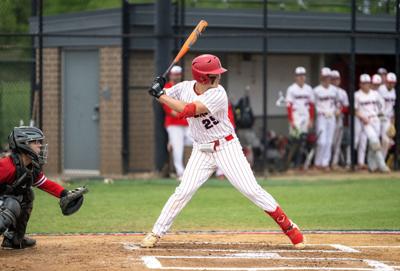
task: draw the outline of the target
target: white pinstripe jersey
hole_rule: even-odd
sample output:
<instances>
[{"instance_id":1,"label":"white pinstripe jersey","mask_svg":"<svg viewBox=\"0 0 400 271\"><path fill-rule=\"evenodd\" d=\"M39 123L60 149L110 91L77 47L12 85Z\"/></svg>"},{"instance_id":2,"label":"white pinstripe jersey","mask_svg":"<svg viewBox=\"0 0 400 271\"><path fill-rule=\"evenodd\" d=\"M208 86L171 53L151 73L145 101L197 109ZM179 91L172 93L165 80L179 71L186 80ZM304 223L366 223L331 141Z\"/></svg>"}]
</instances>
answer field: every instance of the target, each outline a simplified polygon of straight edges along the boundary
<instances>
[{"instance_id":1,"label":"white pinstripe jersey","mask_svg":"<svg viewBox=\"0 0 400 271\"><path fill-rule=\"evenodd\" d=\"M191 103L195 101L199 101L207 108L210 113L203 113L187 119L189 124L189 130L194 141L195 142L200 144L207 143L223 138L231 134L234 135L234 129L228 117L228 98L224 88L220 85L216 88L209 89L203 94L199 95L195 92L194 88L196 81L184 81L175 85L171 88L166 90L166 94L171 97L186 103Z\"/></svg>"},{"instance_id":2,"label":"white pinstripe jersey","mask_svg":"<svg viewBox=\"0 0 400 271\"><path fill-rule=\"evenodd\" d=\"M314 95L312 89L308 84L304 84L302 88L298 84L294 83L288 87L286 95L286 100L287 104L292 104L294 113L302 115L309 115L309 107L310 103L314 103Z\"/></svg>"},{"instance_id":3,"label":"white pinstripe jersey","mask_svg":"<svg viewBox=\"0 0 400 271\"><path fill-rule=\"evenodd\" d=\"M378 91L384 101L384 104L383 113L386 117L391 118L394 116L394 108L396 100L396 91L395 89L389 90L388 89L386 86L387 85L381 85Z\"/></svg>"},{"instance_id":4,"label":"white pinstripe jersey","mask_svg":"<svg viewBox=\"0 0 400 271\"><path fill-rule=\"evenodd\" d=\"M313 89L315 101L315 104L317 113L320 113L334 115L335 112L337 108L338 93L337 88L332 85L329 85L327 89L321 85L319 85Z\"/></svg>"},{"instance_id":5,"label":"white pinstripe jersey","mask_svg":"<svg viewBox=\"0 0 400 271\"><path fill-rule=\"evenodd\" d=\"M378 92L376 91L371 90L367 93L366 93L361 90L359 90L354 93L355 110L358 110L360 114L364 117L371 117L369 118L377 117L380 112L381 102L381 98Z\"/></svg>"}]
</instances>

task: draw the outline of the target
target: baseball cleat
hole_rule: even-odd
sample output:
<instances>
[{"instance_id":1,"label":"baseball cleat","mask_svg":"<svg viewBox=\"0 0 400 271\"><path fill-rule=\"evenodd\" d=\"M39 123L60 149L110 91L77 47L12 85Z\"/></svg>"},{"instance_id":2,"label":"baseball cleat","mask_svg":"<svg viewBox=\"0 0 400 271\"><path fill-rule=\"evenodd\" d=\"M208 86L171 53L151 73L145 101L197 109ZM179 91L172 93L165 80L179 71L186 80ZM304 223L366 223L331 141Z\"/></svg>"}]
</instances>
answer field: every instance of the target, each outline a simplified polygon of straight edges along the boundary
<instances>
[{"instance_id":1,"label":"baseball cleat","mask_svg":"<svg viewBox=\"0 0 400 271\"><path fill-rule=\"evenodd\" d=\"M36 240L25 236L19 243L17 243L13 240L6 237L4 237L1 247L5 248L6 249L22 249L32 247L36 245Z\"/></svg>"},{"instance_id":2,"label":"baseball cleat","mask_svg":"<svg viewBox=\"0 0 400 271\"><path fill-rule=\"evenodd\" d=\"M145 236L140 245L140 247L145 248L150 248L154 247L157 242L161 238L152 232L150 232Z\"/></svg>"},{"instance_id":3,"label":"baseball cleat","mask_svg":"<svg viewBox=\"0 0 400 271\"><path fill-rule=\"evenodd\" d=\"M292 225L289 229L284 232L289 238L296 249L304 249L306 245L305 244L305 239L298 226L294 223L292 223Z\"/></svg>"}]
</instances>

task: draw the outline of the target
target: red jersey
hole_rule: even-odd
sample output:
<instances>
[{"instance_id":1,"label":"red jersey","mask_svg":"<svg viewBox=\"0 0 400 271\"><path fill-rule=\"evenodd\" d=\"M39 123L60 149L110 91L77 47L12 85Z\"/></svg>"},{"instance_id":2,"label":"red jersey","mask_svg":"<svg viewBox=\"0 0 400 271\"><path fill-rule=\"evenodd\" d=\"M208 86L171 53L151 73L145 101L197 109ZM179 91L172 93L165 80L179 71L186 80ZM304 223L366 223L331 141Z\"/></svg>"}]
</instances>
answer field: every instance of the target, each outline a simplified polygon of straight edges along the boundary
<instances>
[{"instance_id":1,"label":"red jersey","mask_svg":"<svg viewBox=\"0 0 400 271\"><path fill-rule=\"evenodd\" d=\"M16 177L16 167L11 157L7 156L0 159L0 183L6 183L10 185L15 181ZM36 180L33 181L33 186L38 188L56 197L60 198L61 193L64 189L62 186L46 178L46 176L41 171Z\"/></svg>"},{"instance_id":2,"label":"red jersey","mask_svg":"<svg viewBox=\"0 0 400 271\"><path fill-rule=\"evenodd\" d=\"M173 110L165 104L162 105L165 113L164 126L167 127L171 125L184 126L188 126L188 123L186 119L185 118L181 119L176 117L172 115ZM166 89L170 88L174 85L173 82L167 82L164 87L164 89Z\"/></svg>"}]
</instances>

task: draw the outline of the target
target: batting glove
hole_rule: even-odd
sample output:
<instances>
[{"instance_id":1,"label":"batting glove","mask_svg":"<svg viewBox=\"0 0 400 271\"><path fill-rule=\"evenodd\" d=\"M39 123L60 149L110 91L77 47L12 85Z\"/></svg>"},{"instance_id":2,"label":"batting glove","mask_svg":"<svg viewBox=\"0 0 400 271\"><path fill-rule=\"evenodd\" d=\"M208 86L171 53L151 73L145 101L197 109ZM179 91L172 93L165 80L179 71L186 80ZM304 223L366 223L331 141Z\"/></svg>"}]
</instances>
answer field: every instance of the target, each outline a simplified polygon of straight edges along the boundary
<instances>
[{"instance_id":1,"label":"batting glove","mask_svg":"<svg viewBox=\"0 0 400 271\"><path fill-rule=\"evenodd\" d=\"M165 94L165 90L163 89L166 82L166 79L163 77L161 76L157 76L153 81L150 89L149 90L149 94L157 99L164 94Z\"/></svg>"}]
</instances>

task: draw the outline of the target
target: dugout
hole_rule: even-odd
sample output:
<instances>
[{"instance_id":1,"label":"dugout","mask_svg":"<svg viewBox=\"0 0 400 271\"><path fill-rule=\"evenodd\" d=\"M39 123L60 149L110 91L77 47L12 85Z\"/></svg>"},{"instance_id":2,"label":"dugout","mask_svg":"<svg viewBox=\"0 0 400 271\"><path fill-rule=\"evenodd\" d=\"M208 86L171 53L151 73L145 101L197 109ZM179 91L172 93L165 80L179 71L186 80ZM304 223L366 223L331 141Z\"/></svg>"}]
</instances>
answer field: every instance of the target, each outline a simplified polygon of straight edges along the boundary
<instances>
[{"instance_id":1,"label":"dugout","mask_svg":"<svg viewBox=\"0 0 400 271\"><path fill-rule=\"evenodd\" d=\"M154 170L155 148L163 147L154 143L155 127L152 101L147 93L147 87L156 73L154 66L156 41L160 36L155 35L155 9L153 4L130 5L125 8L77 13L43 17L43 43L42 126L50 144L48 171L56 173L119 174ZM286 110L274 105L280 91L284 92L293 79L293 69L302 64L309 72L308 82L313 86L318 83L318 70L324 65L339 67L346 81L349 73L352 47L350 35L352 27L351 13L332 13L269 11L267 21L261 9L220 9L188 8L182 9L170 7L170 32L161 37L167 40L171 52L177 49L183 37L203 18L210 22L207 32L195 45L182 63L186 79L190 77L190 61L198 53L209 52L218 55L229 71L224 77L223 83L234 101L243 96L246 85L250 87L251 101L257 120L255 128L260 135L263 131L263 115L267 112L266 127L281 133L287 133ZM365 34L354 36L355 42L354 52L369 67L357 67L356 74L383 66L390 70L396 71L394 58L396 51L396 17L388 14L357 16L356 28ZM30 26L32 34L37 32L40 20L32 17ZM371 57L377 61L365 61Z\"/></svg>"}]
</instances>

